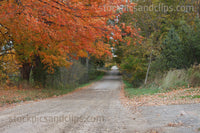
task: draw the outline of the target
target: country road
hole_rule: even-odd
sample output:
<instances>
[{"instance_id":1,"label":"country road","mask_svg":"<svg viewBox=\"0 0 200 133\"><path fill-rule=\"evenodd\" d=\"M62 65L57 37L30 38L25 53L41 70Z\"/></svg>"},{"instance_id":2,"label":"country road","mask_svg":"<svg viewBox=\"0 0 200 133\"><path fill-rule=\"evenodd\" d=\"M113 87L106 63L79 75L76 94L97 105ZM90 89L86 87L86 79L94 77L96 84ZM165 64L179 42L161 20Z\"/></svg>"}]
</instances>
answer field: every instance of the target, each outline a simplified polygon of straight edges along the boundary
<instances>
[{"instance_id":1,"label":"country road","mask_svg":"<svg viewBox=\"0 0 200 133\"><path fill-rule=\"evenodd\" d=\"M192 105L176 105L168 106L146 107L141 107L135 112L123 106L120 101L121 77L118 75L116 70L113 70L101 80L95 83L90 87L68 95L61 97L44 100L27 104L18 105L18 106L0 111L0 133L134 133L138 132L161 133L165 132L168 133L183 133L198 132L198 128L200 128L200 104ZM172 125L168 125L171 121Z\"/></svg>"}]
</instances>

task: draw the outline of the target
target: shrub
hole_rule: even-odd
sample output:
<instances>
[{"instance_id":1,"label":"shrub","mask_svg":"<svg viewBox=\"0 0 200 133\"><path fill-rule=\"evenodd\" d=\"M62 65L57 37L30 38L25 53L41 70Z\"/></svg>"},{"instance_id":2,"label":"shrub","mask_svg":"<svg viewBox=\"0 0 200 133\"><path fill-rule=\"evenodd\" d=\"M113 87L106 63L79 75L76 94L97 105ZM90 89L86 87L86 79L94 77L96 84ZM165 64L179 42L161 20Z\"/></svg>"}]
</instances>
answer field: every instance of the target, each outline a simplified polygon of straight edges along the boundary
<instances>
[{"instance_id":1,"label":"shrub","mask_svg":"<svg viewBox=\"0 0 200 133\"><path fill-rule=\"evenodd\" d=\"M193 65L188 71L189 81L190 85L195 86L200 86L200 64L198 65Z\"/></svg>"},{"instance_id":2,"label":"shrub","mask_svg":"<svg viewBox=\"0 0 200 133\"><path fill-rule=\"evenodd\" d=\"M166 76L164 76L161 87L165 89L176 88L176 87L187 86L188 83L188 79L187 75L186 70L171 70L167 72Z\"/></svg>"}]
</instances>

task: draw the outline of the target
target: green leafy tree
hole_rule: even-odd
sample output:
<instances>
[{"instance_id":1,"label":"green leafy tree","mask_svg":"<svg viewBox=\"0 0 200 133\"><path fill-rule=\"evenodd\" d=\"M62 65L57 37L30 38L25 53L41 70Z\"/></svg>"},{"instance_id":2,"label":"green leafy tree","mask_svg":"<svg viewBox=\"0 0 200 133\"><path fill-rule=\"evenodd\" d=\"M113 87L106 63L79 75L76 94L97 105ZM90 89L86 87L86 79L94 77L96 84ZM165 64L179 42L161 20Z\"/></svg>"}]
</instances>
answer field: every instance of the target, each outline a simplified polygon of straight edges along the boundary
<instances>
[{"instance_id":1,"label":"green leafy tree","mask_svg":"<svg viewBox=\"0 0 200 133\"><path fill-rule=\"evenodd\" d=\"M182 47L180 38L174 28L175 27L172 27L169 32L162 44L161 60L159 60L163 62L162 63L163 67L167 69L172 68L178 68L176 69L184 67L184 61L183 57L184 59L183 47Z\"/></svg>"},{"instance_id":2,"label":"green leafy tree","mask_svg":"<svg viewBox=\"0 0 200 133\"><path fill-rule=\"evenodd\" d=\"M200 19L196 19L195 27L194 31L195 29L195 33L193 35L192 48L193 46L194 59L195 63L199 63L198 64L200 63Z\"/></svg>"}]
</instances>

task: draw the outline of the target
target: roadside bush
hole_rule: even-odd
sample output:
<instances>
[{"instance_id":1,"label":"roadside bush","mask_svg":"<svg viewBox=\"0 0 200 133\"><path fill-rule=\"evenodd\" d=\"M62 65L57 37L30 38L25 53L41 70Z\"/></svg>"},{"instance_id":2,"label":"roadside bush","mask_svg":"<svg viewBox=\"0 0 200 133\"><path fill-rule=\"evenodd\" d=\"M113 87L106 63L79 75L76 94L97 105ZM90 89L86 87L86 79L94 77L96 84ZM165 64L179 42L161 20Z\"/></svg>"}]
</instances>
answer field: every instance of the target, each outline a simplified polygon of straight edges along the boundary
<instances>
[{"instance_id":1,"label":"roadside bush","mask_svg":"<svg viewBox=\"0 0 200 133\"><path fill-rule=\"evenodd\" d=\"M46 86L47 88L64 89L70 89L75 88L82 84L88 83L88 82L97 78L98 76L103 74L103 72L97 71L97 70L94 64L90 63L88 69L86 65L81 63L80 61L76 60L74 60L72 65L68 68L62 67L57 69L54 74L51 74L47 75L46 84L47 84Z\"/></svg>"},{"instance_id":2,"label":"roadside bush","mask_svg":"<svg viewBox=\"0 0 200 133\"><path fill-rule=\"evenodd\" d=\"M199 65L195 65L191 67L188 71L189 79L189 83L190 85L195 87L196 86L200 86L200 63Z\"/></svg>"},{"instance_id":3,"label":"roadside bush","mask_svg":"<svg viewBox=\"0 0 200 133\"><path fill-rule=\"evenodd\" d=\"M146 74L148 63L148 61L147 56L150 54L146 52L146 48L145 50L142 45L135 45L133 46L129 46L124 48L124 53L120 66L120 68L122 72L123 78L133 85L135 87L139 87L144 81Z\"/></svg>"},{"instance_id":4,"label":"roadside bush","mask_svg":"<svg viewBox=\"0 0 200 133\"><path fill-rule=\"evenodd\" d=\"M129 81L130 84L131 82L133 86L136 87L140 86L143 82L145 78L146 70L146 59L144 58L142 58L130 55L131 56L129 56L123 61L121 65L123 76L125 80Z\"/></svg>"},{"instance_id":5,"label":"roadside bush","mask_svg":"<svg viewBox=\"0 0 200 133\"><path fill-rule=\"evenodd\" d=\"M188 84L188 77L186 72L188 71L181 69L183 70L171 70L166 73L163 77L162 81L161 88L166 89L172 89L172 88L174 89L178 87L187 86Z\"/></svg>"},{"instance_id":6,"label":"roadside bush","mask_svg":"<svg viewBox=\"0 0 200 133\"><path fill-rule=\"evenodd\" d=\"M74 61L73 64L73 65L68 68L62 67L57 70L54 74L47 75L47 81L46 79L47 84L46 82L48 88L55 88L60 89L58 88L69 89L74 88L78 86L80 81L80 80L84 79L84 77L87 72L87 70L85 66L83 65L78 61Z\"/></svg>"},{"instance_id":7,"label":"roadside bush","mask_svg":"<svg viewBox=\"0 0 200 133\"><path fill-rule=\"evenodd\" d=\"M159 88L168 90L169 89L175 89L181 87L196 87L200 86L200 63L199 65L195 65L191 67L188 69L181 69L171 70L163 72L159 71L155 74L155 72L153 76L150 76L150 79L148 83L145 87L146 89L149 86L153 85L159 87Z\"/></svg>"}]
</instances>

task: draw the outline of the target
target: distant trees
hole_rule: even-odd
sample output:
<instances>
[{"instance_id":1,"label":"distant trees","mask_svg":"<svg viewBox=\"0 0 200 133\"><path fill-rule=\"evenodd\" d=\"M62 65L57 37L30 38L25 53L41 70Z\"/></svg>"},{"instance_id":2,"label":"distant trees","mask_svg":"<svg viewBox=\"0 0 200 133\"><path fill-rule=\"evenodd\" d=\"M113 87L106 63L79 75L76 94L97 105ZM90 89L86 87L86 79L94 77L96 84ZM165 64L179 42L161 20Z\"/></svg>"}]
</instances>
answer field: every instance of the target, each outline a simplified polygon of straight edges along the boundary
<instances>
[{"instance_id":1,"label":"distant trees","mask_svg":"<svg viewBox=\"0 0 200 133\"><path fill-rule=\"evenodd\" d=\"M133 40L136 38L131 38L130 44L135 44L133 45L127 46L122 43L116 52L116 54L119 56L115 59L121 68L124 75L125 79L129 80L133 85L138 86L144 82L145 77L149 63L151 52L152 54L152 62L150 66L150 74L155 73L159 71L163 72L167 71L171 69L189 69L192 65L200 63L200 48L199 50L200 44L199 35L200 37L199 28L199 18L198 13L188 9L189 10L181 11L175 10L171 11L169 10L164 12L163 10L158 11L138 10L133 14L129 13L125 13L121 15L119 23L131 23L132 27L136 27L142 29L139 33L143 38L142 43L137 43L139 42ZM195 7L195 1L191 1L187 0L185 1L181 0L173 1L169 1L159 0L161 1L153 0L149 1L138 1L137 4L138 7L151 6L153 3L154 7L160 4L177 9L178 6L185 6L185 10L189 6L193 6L195 10L199 7ZM127 35L123 37L129 39Z\"/></svg>"},{"instance_id":2,"label":"distant trees","mask_svg":"<svg viewBox=\"0 0 200 133\"><path fill-rule=\"evenodd\" d=\"M170 29L168 33L165 37L161 46L161 52L159 61L157 61L157 63L159 62L161 63L163 67L162 69L166 69L168 70L172 68L180 69L184 68L188 68L192 66L194 64L199 64L199 48L200 44L198 41L198 37L196 36L200 36L200 35L198 32L199 23L197 22L199 21L198 19L195 23L195 24L193 27L185 23L185 21L181 21L182 23L177 29L176 31L174 27L173 27ZM197 29L197 30L194 29L198 28Z\"/></svg>"}]
</instances>

